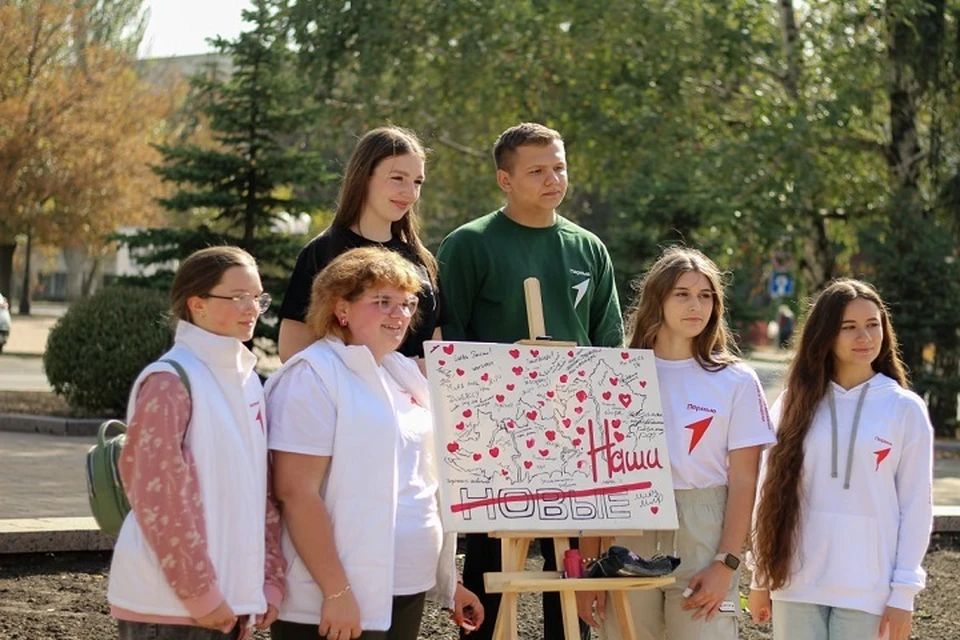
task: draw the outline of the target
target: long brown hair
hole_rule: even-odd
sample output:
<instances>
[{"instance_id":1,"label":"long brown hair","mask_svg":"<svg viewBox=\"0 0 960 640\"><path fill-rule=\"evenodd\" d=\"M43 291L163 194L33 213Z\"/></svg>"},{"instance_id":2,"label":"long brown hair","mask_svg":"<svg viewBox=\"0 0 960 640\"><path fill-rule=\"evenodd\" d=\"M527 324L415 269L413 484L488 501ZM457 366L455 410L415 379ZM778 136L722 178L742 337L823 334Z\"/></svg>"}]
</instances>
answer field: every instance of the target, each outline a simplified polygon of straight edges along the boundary
<instances>
[{"instance_id":1,"label":"long brown hair","mask_svg":"<svg viewBox=\"0 0 960 640\"><path fill-rule=\"evenodd\" d=\"M369 182L378 165L385 159L411 154L426 162L426 151L415 133L402 127L390 126L375 129L365 134L359 141L348 162L339 193L337 209L333 224L349 229L358 223L366 203ZM437 265L435 259L420 240L419 231L418 203L414 203L406 214L399 220L392 223L391 233L410 247L426 268L432 283L436 284Z\"/></svg>"},{"instance_id":2,"label":"long brown hair","mask_svg":"<svg viewBox=\"0 0 960 640\"><path fill-rule=\"evenodd\" d=\"M842 279L833 282L817 296L810 308L802 329L794 358L788 370L777 433L777 442L769 452L765 479L760 493L753 544L757 560L757 570L762 585L772 590L780 589L789 582L802 513L801 477L804 459L804 444L815 413L835 373L833 349L842 324L844 312L849 303L858 298L873 302L879 308L883 335L879 354L871 364L873 370L894 379L902 387L907 387L907 376L898 352L897 342L887 309L876 290L869 284L851 279Z\"/></svg>"},{"instance_id":3,"label":"long brown hair","mask_svg":"<svg viewBox=\"0 0 960 640\"><path fill-rule=\"evenodd\" d=\"M314 279L311 292L311 300L305 321L315 340L333 335L348 343L350 335L349 327L343 327L337 321L335 310L339 300L354 302L368 289L383 286L391 286L409 294L416 294L421 290L422 282L415 266L396 252L377 247L363 247L351 250L339 255L326 266ZM415 322L411 321L408 332L413 328Z\"/></svg>"},{"instance_id":4,"label":"long brown hair","mask_svg":"<svg viewBox=\"0 0 960 640\"><path fill-rule=\"evenodd\" d=\"M688 272L696 272L705 276L714 295L713 309L709 320L703 330L695 339L694 357L700 366L707 371L718 371L737 361L736 350L725 317L723 278L715 263L698 250L674 245L666 249L643 277L632 284L635 294L634 302L627 312L627 333L630 337L629 348L654 348L657 334L663 323L663 305L681 276Z\"/></svg>"},{"instance_id":5,"label":"long brown hair","mask_svg":"<svg viewBox=\"0 0 960 640\"><path fill-rule=\"evenodd\" d=\"M237 266L257 268L256 262L252 255L237 246L215 246L196 251L182 262L176 272L170 293L170 297L173 320L193 321L188 305L188 300L194 296L202 296L208 293L219 284L224 274L228 269Z\"/></svg>"}]
</instances>

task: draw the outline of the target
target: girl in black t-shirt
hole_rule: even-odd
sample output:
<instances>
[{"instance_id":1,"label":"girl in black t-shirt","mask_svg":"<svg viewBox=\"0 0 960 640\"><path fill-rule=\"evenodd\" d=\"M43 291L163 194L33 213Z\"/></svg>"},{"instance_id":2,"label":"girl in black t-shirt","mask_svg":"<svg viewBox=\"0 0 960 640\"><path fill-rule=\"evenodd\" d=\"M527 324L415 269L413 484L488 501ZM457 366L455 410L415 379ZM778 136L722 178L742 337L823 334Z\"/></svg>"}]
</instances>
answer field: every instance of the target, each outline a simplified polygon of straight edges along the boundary
<instances>
[{"instance_id":1,"label":"girl in black t-shirt","mask_svg":"<svg viewBox=\"0 0 960 640\"><path fill-rule=\"evenodd\" d=\"M416 207L425 174L425 151L415 133L398 127L383 127L368 132L359 142L348 163L341 186L334 223L301 249L282 305L279 344L280 358L284 361L313 342L304 322L309 304L311 287L314 277L338 255L355 247L380 246L397 252L418 266L423 278L417 322L399 351L409 357L423 357L423 341L431 339L438 324L438 298L436 292L436 261L420 240Z\"/></svg>"}]
</instances>

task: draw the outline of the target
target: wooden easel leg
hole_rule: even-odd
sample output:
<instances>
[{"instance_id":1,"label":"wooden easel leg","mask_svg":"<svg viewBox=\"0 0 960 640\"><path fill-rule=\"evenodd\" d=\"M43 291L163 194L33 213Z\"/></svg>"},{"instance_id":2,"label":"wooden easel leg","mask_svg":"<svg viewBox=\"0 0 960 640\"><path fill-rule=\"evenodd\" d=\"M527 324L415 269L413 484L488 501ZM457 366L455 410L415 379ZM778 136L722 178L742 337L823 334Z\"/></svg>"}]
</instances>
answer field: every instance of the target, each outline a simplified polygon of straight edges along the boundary
<instances>
[{"instance_id":1,"label":"wooden easel leg","mask_svg":"<svg viewBox=\"0 0 960 640\"><path fill-rule=\"evenodd\" d=\"M577 608L576 592L570 591L565 591L560 593L561 599L561 604L565 636L565 640L579 640L580 634L579 618Z\"/></svg>"},{"instance_id":2,"label":"wooden easel leg","mask_svg":"<svg viewBox=\"0 0 960 640\"><path fill-rule=\"evenodd\" d=\"M620 631L622 640L631 640L636 638L636 632L629 604L628 595L628 591L614 591L608 593L608 597L612 602Z\"/></svg>"},{"instance_id":3,"label":"wooden easel leg","mask_svg":"<svg viewBox=\"0 0 960 640\"><path fill-rule=\"evenodd\" d=\"M518 593L504 593L501 600L493 636L493 640L518 640ZM502 550L502 571L507 572L520 571L524 569L530 541L525 538L503 538L501 542Z\"/></svg>"},{"instance_id":4,"label":"wooden easel leg","mask_svg":"<svg viewBox=\"0 0 960 640\"><path fill-rule=\"evenodd\" d=\"M579 628L579 618L577 609L576 596L576 592L561 592L560 597L561 607L565 637L566 640L579 640L580 635ZM560 538L558 537L553 539L557 565L557 570L564 571L564 556L566 552L570 547L569 538Z\"/></svg>"}]
</instances>

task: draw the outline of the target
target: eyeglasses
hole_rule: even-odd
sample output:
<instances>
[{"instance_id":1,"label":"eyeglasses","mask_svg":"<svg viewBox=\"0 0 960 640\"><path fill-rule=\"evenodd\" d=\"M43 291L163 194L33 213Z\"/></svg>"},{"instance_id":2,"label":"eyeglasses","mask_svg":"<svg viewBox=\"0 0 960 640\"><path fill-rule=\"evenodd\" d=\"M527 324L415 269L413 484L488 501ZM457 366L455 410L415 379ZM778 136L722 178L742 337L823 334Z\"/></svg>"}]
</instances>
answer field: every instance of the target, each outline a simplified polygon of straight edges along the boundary
<instances>
[{"instance_id":1,"label":"eyeglasses","mask_svg":"<svg viewBox=\"0 0 960 640\"><path fill-rule=\"evenodd\" d=\"M246 308L253 302L257 308L259 313L265 313L269 308L273 298L267 293L263 293L256 296L246 293L235 296L223 296L208 293L198 296L202 298L210 298L233 301L238 308L242 309Z\"/></svg>"},{"instance_id":2,"label":"eyeglasses","mask_svg":"<svg viewBox=\"0 0 960 640\"><path fill-rule=\"evenodd\" d=\"M396 309L400 308L402 313L410 317L416 314L418 308L419 300L415 297L408 298L403 300L397 300L387 296L378 296L369 301L383 314L393 314Z\"/></svg>"}]
</instances>

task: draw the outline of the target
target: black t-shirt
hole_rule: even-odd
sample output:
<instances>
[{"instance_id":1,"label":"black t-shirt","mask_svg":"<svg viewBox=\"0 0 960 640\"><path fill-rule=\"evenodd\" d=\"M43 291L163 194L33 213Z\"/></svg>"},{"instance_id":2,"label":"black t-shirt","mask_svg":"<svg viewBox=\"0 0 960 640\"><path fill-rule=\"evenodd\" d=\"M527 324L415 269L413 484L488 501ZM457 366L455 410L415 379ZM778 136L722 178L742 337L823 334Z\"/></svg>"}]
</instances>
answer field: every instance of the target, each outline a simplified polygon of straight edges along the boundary
<instances>
[{"instance_id":1,"label":"black t-shirt","mask_svg":"<svg viewBox=\"0 0 960 640\"><path fill-rule=\"evenodd\" d=\"M438 297L431 283L426 269L419 258L407 244L396 238L384 243L367 239L346 228L332 225L308 243L299 254L280 311L280 317L304 322L309 307L312 285L315 276L337 256L351 249L371 246L384 248L397 252L418 267L422 280L422 286L419 296L419 308L415 326L398 351L407 356L423 356L423 342L430 339L439 321L439 308Z\"/></svg>"}]
</instances>

